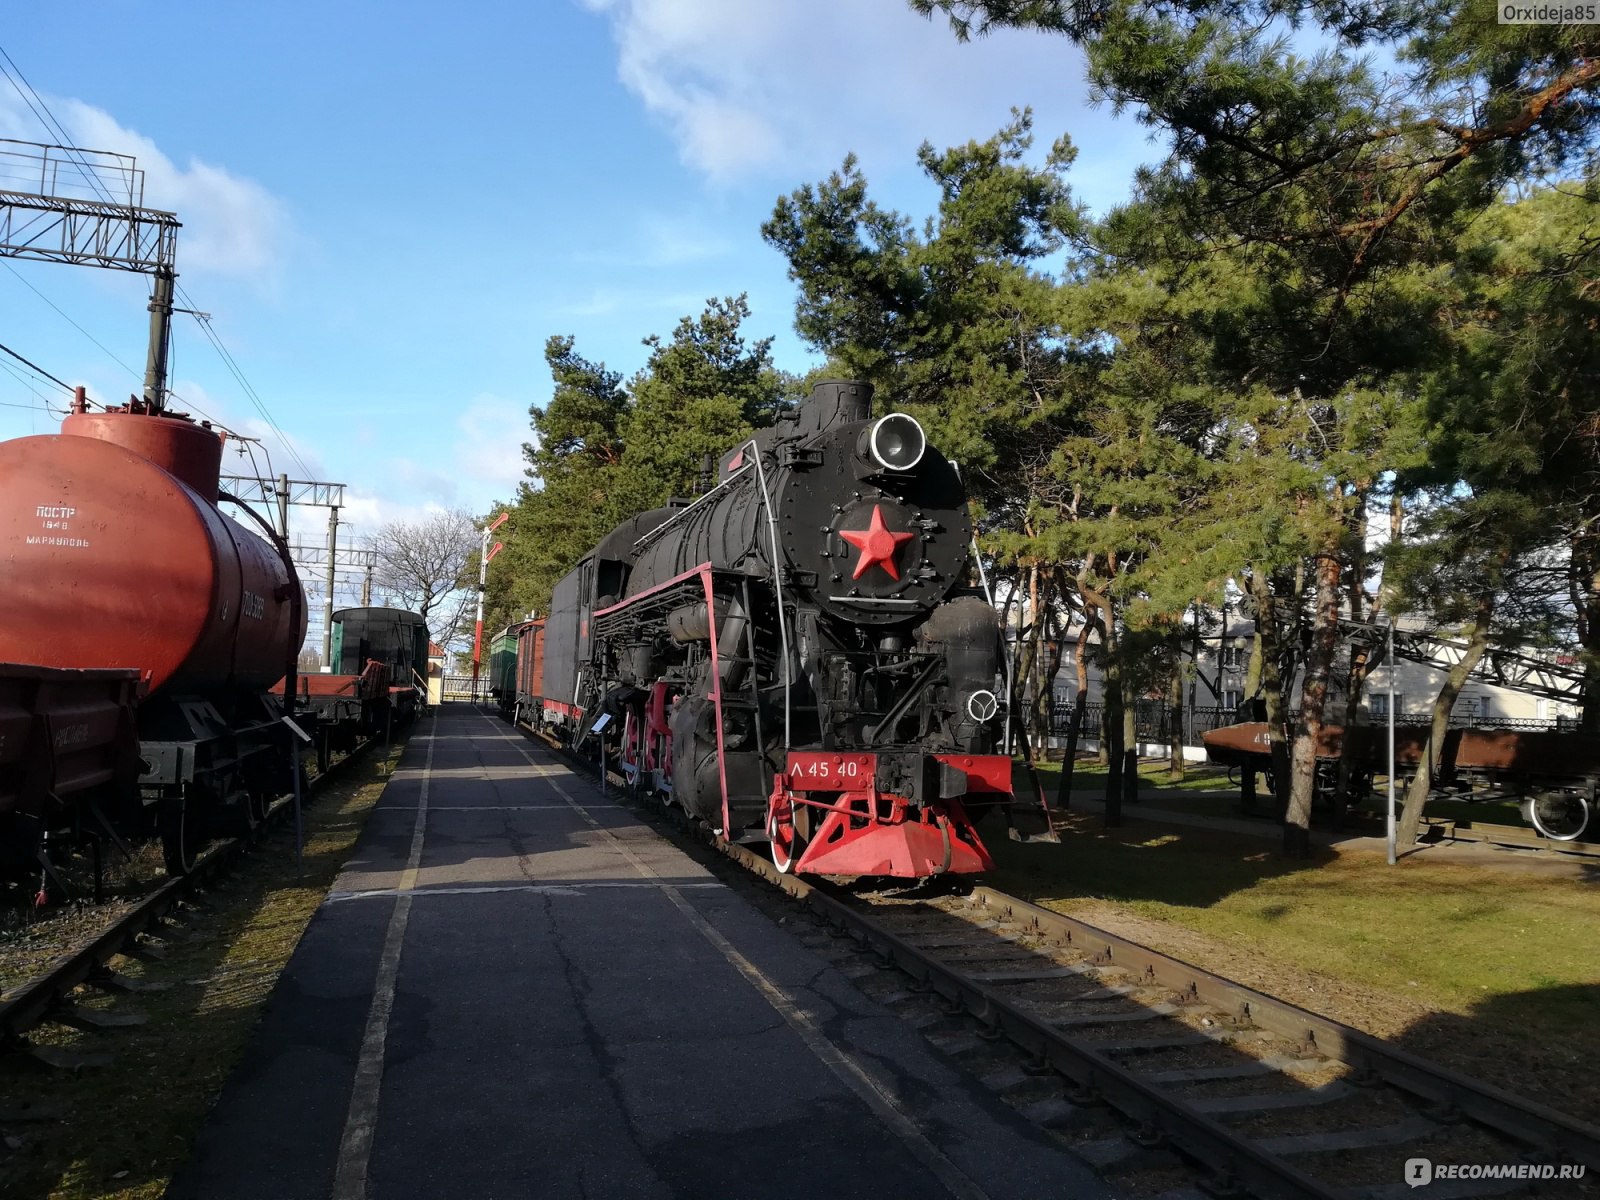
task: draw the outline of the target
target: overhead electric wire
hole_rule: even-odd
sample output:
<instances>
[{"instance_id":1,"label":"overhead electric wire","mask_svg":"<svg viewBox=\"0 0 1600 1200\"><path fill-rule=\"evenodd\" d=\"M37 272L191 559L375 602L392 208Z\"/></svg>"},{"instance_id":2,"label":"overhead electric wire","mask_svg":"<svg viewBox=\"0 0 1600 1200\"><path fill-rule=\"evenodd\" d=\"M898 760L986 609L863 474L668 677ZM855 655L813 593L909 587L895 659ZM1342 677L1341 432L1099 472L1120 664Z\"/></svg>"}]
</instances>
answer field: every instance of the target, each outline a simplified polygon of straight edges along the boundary
<instances>
[{"instance_id":1,"label":"overhead electric wire","mask_svg":"<svg viewBox=\"0 0 1600 1200\"><path fill-rule=\"evenodd\" d=\"M16 380L37 400L38 404L23 404L12 402L0 401L0 406L22 409L35 413L43 412L53 415L64 415L69 410L51 405L46 397L39 392L33 380L7 362L0 360L0 369Z\"/></svg>"},{"instance_id":2,"label":"overhead electric wire","mask_svg":"<svg viewBox=\"0 0 1600 1200\"><path fill-rule=\"evenodd\" d=\"M59 148L66 151L70 160L78 167L86 182L109 203L118 203L104 186L97 174L71 143L71 137L4 48L0 45L0 56L10 68L10 72L0 65L0 75L4 75L48 133L62 142Z\"/></svg>"},{"instance_id":3,"label":"overhead electric wire","mask_svg":"<svg viewBox=\"0 0 1600 1200\"><path fill-rule=\"evenodd\" d=\"M142 380L142 374L130 366L91 334L80 324L64 311L8 263L0 258L0 263L50 307L134 378Z\"/></svg>"},{"instance_id":4,"label":"overhead electric wire","mask_svg":"<svg viewBox=\"0 0 1600 1200\"><path fill-rule=\"evenodd\" d=\"M236 360L212 327L208 318L196 312L192 314L228 369L233 375L267 425L275 432L292 459L309 478L313 473L293 444L274 418L257 392L244 375ZM191 298L179 287L179 294L192 311L196 307Z\"/></svg>"},{"instance_id":5,"label":"overhead electric wire","mask_svg":"<svg viewBox=\"0 0 1600 1200\"><path fill-rule=\"evenodd\" d=\"M69 392L75 391L72 387L29 360L6 345L0 342L0 351L22 363L36 374L56 384Z\"/></svg>"},{"instance_id":6,"label":"overhead electric wire","mask_svg":"<svg viewBox=\"0 0 1600 1200\"><path fill-rule=\"evenodd\" d=\"M106 188L99 175L83 157L79 149L71 145L71 137L4 48L0 45L0 57L11 69L0 65L0 71L51 136L60 138L61 146L87 183L110 204L119 203ZM203 331L267 425L274 431L294 461L310 477L312 471L277 422L205 316L193 311L198 307L182 287L175 284L176 292L195 316ZM117 357L6 263L7 268L56 311L135 378L142 381L142 375ZM227 428L169 389L166 394L180 401L220 428Z\"/></svg>"}]
</instances>

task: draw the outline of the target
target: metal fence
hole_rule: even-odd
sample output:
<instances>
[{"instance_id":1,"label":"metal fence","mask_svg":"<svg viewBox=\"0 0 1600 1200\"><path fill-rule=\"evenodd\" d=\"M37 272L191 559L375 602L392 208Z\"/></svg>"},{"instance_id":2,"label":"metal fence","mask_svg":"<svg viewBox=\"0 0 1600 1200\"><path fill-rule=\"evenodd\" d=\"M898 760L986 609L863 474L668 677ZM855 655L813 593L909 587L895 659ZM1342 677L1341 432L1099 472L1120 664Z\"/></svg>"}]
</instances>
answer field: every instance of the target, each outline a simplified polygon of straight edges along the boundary
<instances>
[{"instance_id":1,"label":"metal fence","mask_svg":"<svg viewBox=\"0 0 1600 1200\"><path fill-rule=\"evenodd\" d=\"M1158 701L1140 700L1134 705L1135 727L1138 740L1144 742L1169 742L1181 723L1182 740L1188 744L1198 744L1202 733L1235 723L1237 719L1235 710L1228 708L1184 708L1181 712L1174 707ZM1080 737L1099 738L1104 714L1104 705L1098 701L1085 704ZM1068 702L1057 702L1051 707L1051 736L1065 736L1070 728L1074 705Z\"/></svg>"},{"instance_id":2,"label":"metal fence","mask_svg":"<svg viewBox=\"0 0 1600 1200\"><path fill-rule=\"evenodd\" d=\"M489 692L490 681L487 675L480 675L475 688L471 674L444 674L442 678L441 700L446 702L459 701L486 703L491 699Z\"/></svg>"},{"instance_id":3,"label":"metal fence","mask_svg":"<svg viewBox=\"0 0 1600 1200\"><path fill-rule=\"evenodd\" d=\"M1239 722L1243 718L1237 709L1214 707L1186 707L1180 712L1174 706L1152 700L1140 700L1135 703L1135 726L1138 741L1150 743L1170 743L1181 719L1182 744L1199 745L1203 733ZM1575 731L1579 722L1570 718L1547 719L1488 717L1467 713L1452 714L1449 727L1525 731ZM1080 737L1094 739L1101 735L1104 707L1099 701L1085 704ZM1063 737L1069 732L1074 703L1058 701L1051 706L1051 736ZM1425 727L1431 724L1431 716L1424 714L1401 714L1396 717L1396 726ZM1387 724L1387 716L1373 713L1368 719L1377 728ZM1329 712L1328 719L1336 721L1342 717L1342 705ZM1298 710L1289 714L1291 723L1298 720Z\"/></svg>"}]
</instances>

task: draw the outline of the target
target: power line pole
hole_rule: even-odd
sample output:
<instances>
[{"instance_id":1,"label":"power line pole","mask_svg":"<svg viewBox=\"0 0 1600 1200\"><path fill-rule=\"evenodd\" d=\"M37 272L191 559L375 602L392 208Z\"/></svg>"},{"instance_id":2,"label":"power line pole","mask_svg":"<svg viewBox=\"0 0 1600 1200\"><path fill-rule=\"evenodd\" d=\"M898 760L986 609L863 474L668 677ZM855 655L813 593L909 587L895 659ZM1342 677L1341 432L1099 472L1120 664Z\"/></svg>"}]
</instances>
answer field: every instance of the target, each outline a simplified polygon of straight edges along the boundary
<instances>
[{"instance_id":1,"label":"power line pole","mask_svg":"<svg viewBox=\"0 0 1600 1200\"><path fill-rule=\"evenodd\" d=\"M289 482L287 474L281 474L278 479L276 487L276 496L278 504L280 531L281 535L286 541L289 535L289 507L290 499Z\"/></svg>"},{"instance_id":2,"label":"power line pole","mask_svg":"<svg viewBox=\"0 0 1600 1200\"><path fill-rule=\"evenodd\" d=\"M318 557L305 556L303 548L292 547L291 552L305 585L308 565L326 565L327 595L324 606L325 627L323 632L322 649L324 664L331 650L331 618L334 600L335 567L339 554L336 541L339 509L344 505L345 484L339 483L290 479L284 474L275 479L252 476L223 475L220 480L223 491L244 504L258 504L275 507L285 541L288 536L290 506L323 507L330 509L327 549L317 548L317 555L327 553L326 564Z\"/></svg>"},{"instance_id":3,"label":"power line pole","mask_svg":"<svg viewBox=\"0 0 1600 1200\"><path fill-rule=\"evenodd\" d=\"M322 658L324 664L331 666L331 629L334 600L335 575L337 552L337 532L339 525L339 506L333 505L329 510L326 579L327 592L325 601Z\"/></svg>"},{"instance_id":4,"label":"power line pole","mask_svg":"<svg viewBox=\"0 0 1600 1200\"><path fill-rule=\"evenodd\" d=\"M169 267L160 267L155 271L152 295L149 305L150 326L144 387L144 396L147 403L157 412L163 407L166 388L173 307L173 294L176 275Z\"/></svg>"},{"instance_id":5,"label":"power line pole","mask_svg":"<svg viewBox=\"0 0 1600 1200\"><path fill-rule=\"evenodd\" d=\"M144 175L133 156L0 138L0 178L38 180L36 193L0 189L0 255L75 265L88 265L152 275L154 280L143 400L157 413L165 407L177 230L182 226L173 213L143 208ZM90 195L71 195L74 186Z\"/></svg>"}]
</instances>

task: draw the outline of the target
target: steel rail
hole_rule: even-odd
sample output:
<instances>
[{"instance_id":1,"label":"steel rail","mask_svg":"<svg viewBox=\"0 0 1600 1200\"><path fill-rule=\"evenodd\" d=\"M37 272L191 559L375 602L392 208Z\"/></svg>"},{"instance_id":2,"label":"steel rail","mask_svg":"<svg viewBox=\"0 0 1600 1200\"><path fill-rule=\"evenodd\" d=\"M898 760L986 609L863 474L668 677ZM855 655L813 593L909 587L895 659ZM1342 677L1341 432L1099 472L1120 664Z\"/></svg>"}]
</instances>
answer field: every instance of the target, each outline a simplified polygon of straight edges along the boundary
<instances>
[{"instance_id":1,"label":"steel rail","mask_svg":"<svg viewBox=\"0 0 1600 1200\"><path fill-rule=\"evenodd\" d=\"M1016 1006L995 990L910 944L828 888L779 871L767 857L730 842L675 806L664 811L710 846L800 902L911 977L918 989L932 991L981 1022L990 1035L1009 1039L1031 1055L1040 1069L1054 1070L1072 1082L1082 1095L1100 1098L1141 1125L1142 1136L1161 1138L1214 1173L1215 1189L1242 1188L1262 1198L1348 1198L1348 1190L1320 1182L1110 1058ZM1504 1134L1537 1150L1600 1170L1600 1129L1536 1102L1488 1085L1347 1026L1107 931L986 886L976 886L969 899L1109 964L1142 976L1146 982L1300 1043L1310 1051L1350 1065L1362 1082L1389 1086Z\"/></svg>"},{"instance_id":2,"label":"steel rail","mask_svg":"<svg viewBox=\"0 0 1600 1200\"><path fill-rule=\"evenodd\" d=\"M1424 817L1424 832L1438 831L1444 840L1493 844L1534 851L1545 854L1566 854L1578 857L1600 858L1600 841L1562 841L1541 836L1534 831L1523 827L1476 821L1470 818L1428 818Z\"/></svg>"},{"instance_id":3,"label":"steel rail","mask_svg":"<svg viewBox=\"0 0 1600 1200\"><path fill-rule=\"evenodd\" d=\"M1301 1041L1326 1056L1351 1065L1361 1075L1374 1078L1431 1103L1452 1110L1546 1152L1569 1156L1573 1161L1600 1170L1600 1128L1530 1100L1502 1090L1425 1059L1354 1028L1260 992L1081 921L981 885L971 892L973 902L1006 914L1165 987L1278 1034Z\"/></svg>"},{"instance_id":4,"label":"steel rail","mask_svg":"<svg viewBox=\"0 0 1600 1200\"><path fill-rule=\"evenodd\" d=\"M52 1011L69 1002L70 994L80 985L93 979L110 959L125 949L207 880L214 877L246 849L247 839L235 837L223 840L204 853L188 874L170 879L115 920L89 942L54 959L43 971L17 987L0 994L0 1046L18 1041L30 1029L49 1017ZM343 773L348 764L360 758L374 742L368 739L311 781L314 793ZM284 796L273 804L263 822L264 827L281 822L293 806L292 798Z\"/></svg>"},{"instance_id":5,"label":"steel rail","mask_svg":"<svg viewBox=\"0 0 1600 1200\"><path fill-rule=\"evenodd\" d=\"M1174 1095L1139 1078L1136 1073L1017 1007L994 989L967 977L960 969L939 961L820 887L779 873L766 858L721 838L707 836L714 848L775 884L913 978L920 988L934 992L980 1021L993 1036L1004 1036L1032 1055L1039 1069L1054 1069L1084 1093L1100 1098L1137 1122L1150 1139L1163 1138L1214 1173L1212 1183L1219 1194L1238 1187L1266 1200L1345 1200L1344 1190L1321 1183L1280 1157L1268 1153Z\"/></svg>"}]
</instances>

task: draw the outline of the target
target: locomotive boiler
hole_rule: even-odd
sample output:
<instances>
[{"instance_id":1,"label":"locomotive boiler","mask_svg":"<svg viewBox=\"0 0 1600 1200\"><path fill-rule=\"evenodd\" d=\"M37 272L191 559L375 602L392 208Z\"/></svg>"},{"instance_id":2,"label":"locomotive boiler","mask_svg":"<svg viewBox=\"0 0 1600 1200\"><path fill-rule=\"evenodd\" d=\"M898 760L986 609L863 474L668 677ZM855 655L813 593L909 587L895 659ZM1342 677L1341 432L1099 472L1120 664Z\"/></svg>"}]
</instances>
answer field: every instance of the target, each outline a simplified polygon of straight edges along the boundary
<instances>
[{"instance_id":1,"label":"locomotive boiler","mask_svg":"<svg viewBox=\"0 0 1600 1200\"><path fill-rule=\"evenodd\" d=\"M870 384L834 381L819 385L802 405L722 456L714 485L692 502L645 512L616 529L555 588L544 632L544 709L578 737L596 727L617 749L623 771L641 789L658 791L735 839L769 841L779 868L819 874L920 876L986 869L990 861L972 821L984 809L1010 804L1011 763L998 749L1001 645L995 609L967 583L973 529L960 475L908 414L872 415Z\"/></svg>"},{"instance_id":2,"label":"locomotive boiler","mask_svg":"<svg viewBox=\"0 0 1600 1200\"><path fill-rule=\"evenodd\" d=\"M89 413L80 392L59 433L0 442L0 661L56 668L122 668L137 671L143 695L138 706L138 770L96 798L111 815L135 821L153 817L161 828L169 869L188 870L212 815L250 826L288 779L287 734L266 689L281 678L306 629L305 609L298 578L278 549L218 510L222 436L182 415L152 411L137 400L122 408ZM77 735L68 723L53 732L58 748ZM44 816L30 813L24 822L37 825Z\"/></svg>"}]
</instances>

